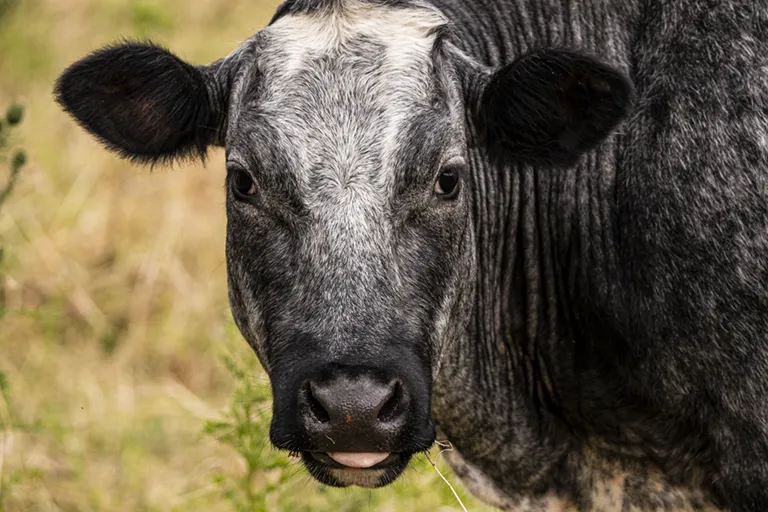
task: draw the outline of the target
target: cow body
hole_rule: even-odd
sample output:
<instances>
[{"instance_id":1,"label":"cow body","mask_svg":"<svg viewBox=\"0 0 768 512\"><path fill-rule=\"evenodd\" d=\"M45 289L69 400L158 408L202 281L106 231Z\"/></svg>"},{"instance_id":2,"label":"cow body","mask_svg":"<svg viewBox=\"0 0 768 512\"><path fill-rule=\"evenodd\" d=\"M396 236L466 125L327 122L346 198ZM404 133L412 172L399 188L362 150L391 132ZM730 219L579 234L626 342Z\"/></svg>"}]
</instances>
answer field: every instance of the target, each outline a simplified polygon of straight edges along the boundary
<instances>
[{"instance_id":1,"label":"cow body","mask_svg":"<svg viewBox=\"0 0 768 512\"><path fill-rule=\"evenodd\" d=\"M236 322L269 373L275 398L272 440L277 447L300 452L311 474L328 485L384 486L400 474L412 454L427 449L435 437L452 442L449 461L468 487L484 500L506 510L768 510L768 6L750 1L562 0L292 0L281 6L272 23L225 59L197 69L156 48L132 44L103 50L74 65L58 82L59 100L85 127L123 155L145 162L204 152L208 144L226 145L229 171L227 253L231 303Z\"/></svg>"},{"instance_id":2,"label":"cow body","mask_svg":"<svg viewBox=\"0 0 768 512\"><path fill-rule=\"evenodd\" d=\"M504 169L493 166L479 150L472 155L478 261L477 296L469 329L456 347L436 384L432 415L461 455L454 468L485 489L496 504L514 510L538 510L563 498L578 510L678 510L708 505L753 510L768 510L765 485L768 480L768 101L768 7L751 2L481 1L471 3L445 2L467 52L490 62L505 62L537 46L564 45L587 49L627 71L637 87L638 100L634 113L618 132L568 172L550 172L534 166ZM616 489L611 507L603 503L609 488Z\"/></svg>"}]
</instances>

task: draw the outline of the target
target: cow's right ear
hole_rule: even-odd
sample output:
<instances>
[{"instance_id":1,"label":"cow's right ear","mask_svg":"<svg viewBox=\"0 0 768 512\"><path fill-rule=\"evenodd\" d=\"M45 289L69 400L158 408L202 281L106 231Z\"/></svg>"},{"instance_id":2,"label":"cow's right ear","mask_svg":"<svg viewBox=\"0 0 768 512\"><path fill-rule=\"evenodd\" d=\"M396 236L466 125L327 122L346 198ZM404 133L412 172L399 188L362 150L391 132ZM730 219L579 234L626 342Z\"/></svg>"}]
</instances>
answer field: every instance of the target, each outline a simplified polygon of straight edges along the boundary
<instances>
[{"instance_id":1,"label":"cow's right ear","mask_svg":"<svg viewBox=\"0 0 768 512\"><path fill-rule=\"evenodd\" d=\"M196 67L186 63L165 49L149 44L128 42L99 50L70 66L57 81L55 89L56 99L66 111L110 149L127 158L144 163L164 162L189 156L204 156L208 146L220 144L225 129L228 92L228 81L222 79L215 64L208 67Z\"/></svg>"}]
</instances>

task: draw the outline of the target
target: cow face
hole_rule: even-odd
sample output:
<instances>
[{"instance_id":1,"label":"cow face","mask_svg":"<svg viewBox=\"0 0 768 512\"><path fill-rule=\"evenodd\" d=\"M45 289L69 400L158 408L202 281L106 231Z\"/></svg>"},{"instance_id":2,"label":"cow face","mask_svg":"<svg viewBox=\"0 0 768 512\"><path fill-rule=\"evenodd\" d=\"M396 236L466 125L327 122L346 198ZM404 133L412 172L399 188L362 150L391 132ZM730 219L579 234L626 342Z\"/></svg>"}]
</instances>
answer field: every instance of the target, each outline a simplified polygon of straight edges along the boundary
<instances>
[{"instance_id":1,"label":"cow face","mask_svg":"<svg viewBox=\"0 0 768 512\"><path fill-rule=\"evenodd\" d=\"M327 484L376 486L390 482L403 470L412 454L427 449L435 439L430 417L431 376L451 322L461 319L458 300L473 271L472 239L468 226L468 198L461 188L467 173L463 113L456 84L441 75L432 56L436 30L443 20L431 11L405 13L359 6L342 11L284 14L258 35L253 42L254 59L234 100L240 105L230 111L227 140L230 181L228 247L231 304L239 327L255 348L270 375L275 402L271 435L274 446L300 452L311 473Z\"/></svg>"},{"instance_id":2,"label":"cow face","mask_svg":"<svg viewBox=\"0 0 768 512\"><path fill-rule=\"evenodd\" d=\"M149 163L203 152L212 143L227 149L227 257L231 306L235 321L269 373L274 399L271 439L276 447L300 453L311 474L326 485L375 487L389 483L400 474L413 454L428 449L435 438L430 416L431 384L444 353L467 326L473 298L476 252L471 215L474 187L481 171L468 166L468 145L479 142L489 155L565 166L601 139L623 115L631 93L626 81L611 68L570 52L540 52L499 70L486 70L461 54L446 36L446 20L439 12L424 6L348 1L310 8L287 3L269 26L228 57L206 67L194 68L159 47L129 43L100 50L69 68L56 84L59 102L87 129L124 156Z\"/></svg>"}]
</instances>

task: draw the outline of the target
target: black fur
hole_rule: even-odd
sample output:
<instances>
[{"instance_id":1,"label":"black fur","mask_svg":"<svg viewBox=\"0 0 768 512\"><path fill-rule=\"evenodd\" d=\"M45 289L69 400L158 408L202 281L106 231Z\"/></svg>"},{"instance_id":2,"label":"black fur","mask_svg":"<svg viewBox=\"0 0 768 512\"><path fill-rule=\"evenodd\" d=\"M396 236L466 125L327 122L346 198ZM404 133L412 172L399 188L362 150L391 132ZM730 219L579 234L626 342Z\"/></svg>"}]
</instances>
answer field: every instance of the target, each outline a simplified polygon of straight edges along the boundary
<instances>
[{"instance_id":1,"label":"black fur","mask_svg":"<svg viewBox=\"0 0 768 512\"><path fill-rule=\"evenodd\" d=\"M69 67L57 81L55 91L57 101L87 130L120 156L142 163L154 163L192 156L203 157L208 146L218 138L221 112L211 101L204 70L187 64L168 51L152 44L128 42L100 49Z\"/></svg>"},{"instance_id":2,"label":"black fur","mask_svg":"<svg viewBox=\"0 0 768 512\"><path fill-rule=\"evenodd\" d=\"M489 153L500 162L514 160L563 167L573 166L583 153L595 147L629 112L635 95L631 82L617 70L589 56L567 50L544 50L528 54L496 71L490 78L481 94L479 101L477 126Z\"/></svg>"}]
</instances>

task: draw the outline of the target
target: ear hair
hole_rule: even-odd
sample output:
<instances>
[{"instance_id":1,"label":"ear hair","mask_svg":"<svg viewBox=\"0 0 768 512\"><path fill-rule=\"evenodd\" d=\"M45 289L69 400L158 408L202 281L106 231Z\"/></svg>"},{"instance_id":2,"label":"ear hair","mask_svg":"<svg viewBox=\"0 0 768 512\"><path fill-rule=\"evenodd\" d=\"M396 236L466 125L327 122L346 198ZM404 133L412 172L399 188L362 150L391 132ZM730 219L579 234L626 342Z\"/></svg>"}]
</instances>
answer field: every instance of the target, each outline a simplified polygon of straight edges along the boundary
<instances>
[{"instance_id":1,"label":"ear hair","mask_svg":"<svg viewBox=\"0 0 768 512\"><path fill-rule=\"evenodd\" d=\"M124 157L140 163L161 163L194 156L204 158L208 146L219 141L224 112L221 93L212 95L215 81L214 70L187 64L167 50L151 43L125 42L100 49L69 67L56 82L55 95L57 102L84 128L96 137L109 149Z\"/></svg>"}]
</instances>

